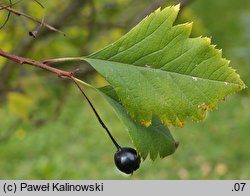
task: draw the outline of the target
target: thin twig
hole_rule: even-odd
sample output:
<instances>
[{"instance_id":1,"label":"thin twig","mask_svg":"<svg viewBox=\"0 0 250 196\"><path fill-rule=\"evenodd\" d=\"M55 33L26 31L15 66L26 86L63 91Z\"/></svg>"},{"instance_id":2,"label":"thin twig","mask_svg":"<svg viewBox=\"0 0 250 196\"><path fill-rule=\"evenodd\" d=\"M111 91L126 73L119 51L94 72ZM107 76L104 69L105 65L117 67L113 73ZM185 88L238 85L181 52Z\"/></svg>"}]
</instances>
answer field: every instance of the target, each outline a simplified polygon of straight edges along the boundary
<instances>
[{"instance_id":1,"label":"thin twig","mask_svg":"<svg viewBox=\"0 0 250 196\"><path fill-rule=\"evenodd\" d=\"M72 72L67 71L63 70L48 66L48 65L43 63L39 61L37 61L30 59L18 56L17 56L13 54L8 53L0 49L0 56L2 56L12 61L22 64L28 64L51 72L56 74L60 77L70 77L72 74Z\"/></svg>"},{"instance_id":2,"label":"thin twig","mask_svg":"<svg viewBox=\"0 0 250 196\"><path fill-rule=\"evenodd\" d=\"M9 4L11 5L6 5L0 8L0 11L5 9L9 7L12 7L22 1L23 0L18 0L20 1L17 1L13 3Z\"/></svg>"},{"instance_id":3,"label":"thin twig","mask_svg":"<svg viewBox=\"0 0 250 196\"><path fill-rule=\"evenodd\" d=\"M0 30L6 25L10 17L11 13L10 11L9 11L7 16L3 24L1 25ZM9 0L10 6L11 8L12 6L12 0Z\"/></svg>"},{"instance_id":4,"label":"thin twig","mask_svg":"<svg viewBox=\"0 0 250 196\"><path fill-rule=\"evenodd\" d=\"M18 16L22 16L33 21L42 25L53 31L63 33L65 36L65 33L58 29L57 29L54 27L44 22L42 22L37 19L33 18L33 17L21 12L14 9L9 6L3 5L5 4L0 3L0 8L5 8L3 9L7 10L12 13Z\"/></svg>"},{"instance_id":5,"label":"thin twig","mask_svg":"<svg viewBox=\"0 0 250 196\"><path fill-rule=\"evenodd\" d=\"M46 8L41 4L43 3L41 3L37 0L32 0L34 1L39 5L41 6L39 7Z\"/></svg>"},{"instance_id":6,"label":"thin twig","mask_svg":"<svg viewBox=\"0 0 250 196\"><path fill-rule=\"evenodd\" d=\"M67 4L63 10L56 14L56 18L50 21L51 26L54 26L60 29L71 22L69 19L72 15L76 16L80 13L83 8L87 6L87 2L89 2L89 0L69 0L71 1L67 1ZM6 94L11 88L11 82L10 78L17 73L18 67L12 64L8 63L8 61L7 61L1 66L0 75L0 101ZM26 56L33 48L36 42L36 39L31 39L26 36L25 36L14 45L19 46L17 47L13 47L11 53L14 54L21 56ZM43 28L39 33L39 38L45 38L50 35L53 31L51 31L47 28ZM81 75L86 74L88 74L94 71L93 67L87 66L82 66L85 70L81 71ZM86 50L85 53L87 53Z\"/></svg>"}]
</instances>

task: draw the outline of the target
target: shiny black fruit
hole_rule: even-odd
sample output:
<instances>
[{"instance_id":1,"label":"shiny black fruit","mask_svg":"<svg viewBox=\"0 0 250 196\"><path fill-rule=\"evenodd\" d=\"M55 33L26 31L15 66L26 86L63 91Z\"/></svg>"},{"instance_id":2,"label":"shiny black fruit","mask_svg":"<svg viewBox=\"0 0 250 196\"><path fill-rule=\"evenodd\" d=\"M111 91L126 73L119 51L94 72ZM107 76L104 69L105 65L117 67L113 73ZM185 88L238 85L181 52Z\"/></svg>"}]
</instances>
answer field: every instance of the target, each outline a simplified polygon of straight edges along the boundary
<instances>
[{"instance_id":1,"label":"shiny black fruit","mask_svg":"<svg viewBox=\"0 0 250 196\"><path fill-rule=\"evenodd\" d=\"M132 174L133 172L134 171L138 169L140 165L141 160L140 160L141 158L137 153L135 149L126 147L122 148L119 148L115 154L114 156L114 160L116 165L119 170L127 174Z\"/></svg>"}]
</instances>

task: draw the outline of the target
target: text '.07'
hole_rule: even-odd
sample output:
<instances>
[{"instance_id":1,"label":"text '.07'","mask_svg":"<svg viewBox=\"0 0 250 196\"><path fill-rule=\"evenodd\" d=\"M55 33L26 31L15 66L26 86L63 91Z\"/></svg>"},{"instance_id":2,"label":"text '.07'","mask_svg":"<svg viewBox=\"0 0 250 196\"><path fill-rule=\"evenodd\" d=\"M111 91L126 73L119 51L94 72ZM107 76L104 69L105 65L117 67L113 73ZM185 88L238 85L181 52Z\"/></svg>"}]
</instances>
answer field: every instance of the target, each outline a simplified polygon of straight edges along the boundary
<instances>
[{"instance_id":1,"label":"text '.07'","mask_svg":"<svg viewBox=\"0 0 250 196\"><path fill-rule=\"evenodd\" d=\"M243 192L246 186L246 183L244 182L240 182L238 183L234 183L232 190L232 191L239 192Z\"/></svg>"}]
</instances>

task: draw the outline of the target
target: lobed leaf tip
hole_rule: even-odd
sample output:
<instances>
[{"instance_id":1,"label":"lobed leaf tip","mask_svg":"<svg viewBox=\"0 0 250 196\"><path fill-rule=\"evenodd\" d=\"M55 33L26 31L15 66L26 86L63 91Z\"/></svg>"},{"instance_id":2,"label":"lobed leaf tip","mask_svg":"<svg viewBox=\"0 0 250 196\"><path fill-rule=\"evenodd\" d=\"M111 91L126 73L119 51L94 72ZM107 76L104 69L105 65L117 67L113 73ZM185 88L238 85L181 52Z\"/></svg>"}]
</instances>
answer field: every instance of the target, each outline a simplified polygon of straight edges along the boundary
<instances>
[{"instance_id":1,"label":"lobed leaf tip","mask_svg":"<svg viewBox=\"0 0 250 196\"><path fill-rule=\"evenodd\" d=\"M215 50L217 50L216 47L218 45L213 44L209 45ZM209 42L209 44L210 44L210 43Z\"/></svg>"},{"instance_id":2,"label":"lobed leaf tip","mask_svg":"<svg viewBox=\"0 0 250 196\"><path fill-rule=\"evenodd\" d=\"M193 25L193 22L185 22L187 23L180 24L178 25L186 27L186 29L192 29ZM176 24L176 26L177 26L177 25Z\"/></svg>"},{"instance_id":3,"label":"lobed leaf tip","mask_svg":"<svg viewBox=\"0 0 250 196\"><path fill-rule=\"evenodd\" d=\"M240 86L240 90L242 90L248 88L248 86L242 81L241 85ZM240 75L239 78L240 80Z\"/></svg>"},{"instance_id":4,"label":"lobed leaf tip","mask_svg":"<svg viewBox=\"0 0 250 196\"><path fill-rule=\"evenodd\" d=\"M211 39L208 37L207 37L202 38L206 41L206 43L210 45L211 43ZM216 47L216 45L211 45L214 46Z\"/></svg>"},{"instance_id":5,"label":"lobed leaf tip","mask_svg":"<svg viewBox=\"0 0 250 196\"><path fill-rule=\"evenodd\" d=\"M166 12L170 10L171 10L178 13L180 9L180 4L178 4L176 5L164 7L159 7L159 8L154 11L156 12L163 11L167 11Z\"/></svg>"},{"instance_id":6,"label":"lobed leaf tip","mask_svg":"<svg viewBox=\"0 0 250 196\"><path fill-rule=\"evenodd\" d=\"M154 12L155 14L161 11L162 9L163 11L162 7L157 8Z\"/></svg>"},{"instance_id":7,"label":"lobed leaf tip","mask_svg":"<svg viewBox=\"0 0 250 196\"><path fill-rule=\"evenodd\" d=\"M175 10L179 12L180 8L180 3L178 3L178 4L173 6Z\"/></svg>"}]
</instances>

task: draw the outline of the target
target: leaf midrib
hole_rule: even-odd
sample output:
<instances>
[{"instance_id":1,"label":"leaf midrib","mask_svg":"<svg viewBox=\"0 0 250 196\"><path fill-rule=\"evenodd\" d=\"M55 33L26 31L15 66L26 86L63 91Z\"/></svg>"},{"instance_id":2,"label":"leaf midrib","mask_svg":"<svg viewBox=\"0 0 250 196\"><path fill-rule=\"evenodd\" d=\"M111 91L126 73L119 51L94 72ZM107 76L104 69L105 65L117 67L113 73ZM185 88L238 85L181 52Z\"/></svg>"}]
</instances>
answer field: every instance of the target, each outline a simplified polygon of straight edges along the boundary
<instances>
[{"instance_id":1,"label":"leaf midrib","mask_svg":"<svg viewBox=\"0 0 250 196\"><path fill-rule=\"evenodd\" d=\"M147 70L150 69L162 72L165 72L169 74L175 74L183 76L190 78L194 77L201 80L206 80L210 82L218 82L223 83L227 82L227 85L234 85L239 87L242 88L242 87L239 83L235 83L226 81L218 80L207 78L202 78L195 75L190 75L176 72L167 70L158 69L150 67L144 68L146 67L134 65L132 64L128 64L115 61L109 60L98 59L86 57L85 60L89 59L101 61L116 63L125 65L130 66L132 66L137 69L143 69Z\"/></svg>"}]
</instances>

